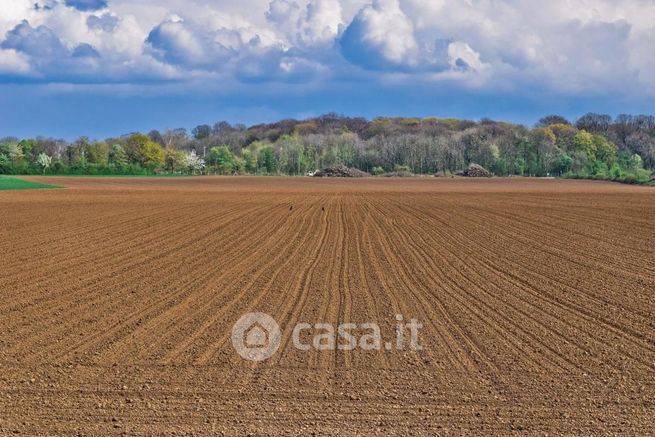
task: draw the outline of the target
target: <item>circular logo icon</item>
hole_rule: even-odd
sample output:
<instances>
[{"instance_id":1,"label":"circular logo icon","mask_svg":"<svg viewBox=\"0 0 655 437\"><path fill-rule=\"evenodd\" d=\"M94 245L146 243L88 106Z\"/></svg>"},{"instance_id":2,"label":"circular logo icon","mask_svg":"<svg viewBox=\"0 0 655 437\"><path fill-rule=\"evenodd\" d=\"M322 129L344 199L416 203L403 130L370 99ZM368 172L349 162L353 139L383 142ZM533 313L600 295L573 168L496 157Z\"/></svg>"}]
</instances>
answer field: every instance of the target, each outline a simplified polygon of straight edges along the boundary
<instances>
[{"instance_id":1,"label":"circular logo icon","mask_svg":"<svg viewBox=\"0 0 655 437\"><path fill-rule=\"evenodd\" d=\"M275 320L267 314L258 312L245 314L233 326L231 339L233 346L238 354L244 359L252 361L263 361L271 357L278 350L281 340L281 331L279 326Z\"/></svg>"}]
</instances>

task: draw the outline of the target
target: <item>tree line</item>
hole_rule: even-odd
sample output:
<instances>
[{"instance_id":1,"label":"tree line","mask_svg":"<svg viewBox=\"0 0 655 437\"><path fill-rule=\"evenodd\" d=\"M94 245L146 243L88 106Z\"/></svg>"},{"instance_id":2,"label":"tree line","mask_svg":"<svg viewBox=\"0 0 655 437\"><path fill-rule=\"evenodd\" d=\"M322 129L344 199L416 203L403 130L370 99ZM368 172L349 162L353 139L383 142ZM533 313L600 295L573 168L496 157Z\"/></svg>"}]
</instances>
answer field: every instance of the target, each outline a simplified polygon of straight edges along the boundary
<instances>
[{"instance_id":1,"label":"tree line","mask_svg":"<svg viewBox=\"0 0 655 437\"><path fill-rule=\"evenodd\" d=\"M329 166L344 165L377 174L401 170L418 174L452 174L474 163L481 165L497 175L556 176L608 179L637 183L648 182L655 167L655 117L624 115L616 117L590 113L581 117L573 123L561 116L553 115L543 118L533 127L484 119L477 121L437 118L399 118L379 117L372 120L329 114L305 120L288 120L251 126L219 122L213 125L200 125L189 131L182 129L136 133L94 142L85 137L72 142L50 138L0 138L0 174L73 174L96 175L207 174L301 175Z\"/></svg>"}]
</instances>

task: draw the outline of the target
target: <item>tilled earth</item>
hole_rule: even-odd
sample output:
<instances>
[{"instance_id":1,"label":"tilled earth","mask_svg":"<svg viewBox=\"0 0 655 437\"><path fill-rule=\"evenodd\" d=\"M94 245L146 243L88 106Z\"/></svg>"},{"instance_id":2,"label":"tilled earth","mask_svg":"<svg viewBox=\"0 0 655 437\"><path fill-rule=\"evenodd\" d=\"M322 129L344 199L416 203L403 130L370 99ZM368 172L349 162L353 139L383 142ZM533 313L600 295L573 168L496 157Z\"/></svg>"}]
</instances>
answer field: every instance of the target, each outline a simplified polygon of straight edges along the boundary
<instances>
[{"instance_id":1,"label":"tilled earth","mask_svg":"<svg viewBox=\"0 0 655 437\"><path fill-rule=\"evenodd\" d=\"M655 189L598 182L518 179L406 179L320 180L308 178L238 178L200 177L160 179L100 178L38 178L66 189L0 193L0 434L56 435L139 434L321 435L402 434L652 434L655 405ZM296 323L378 323L384 339L395 338L397 314L424 324L419 336L422 350L300 350L294 347L291 334ZM282 328L281 348L269 359L258 363L241 359L231 344L232 325L244 314L255 311L270 314Z\"/></svg>"}]
</instances>

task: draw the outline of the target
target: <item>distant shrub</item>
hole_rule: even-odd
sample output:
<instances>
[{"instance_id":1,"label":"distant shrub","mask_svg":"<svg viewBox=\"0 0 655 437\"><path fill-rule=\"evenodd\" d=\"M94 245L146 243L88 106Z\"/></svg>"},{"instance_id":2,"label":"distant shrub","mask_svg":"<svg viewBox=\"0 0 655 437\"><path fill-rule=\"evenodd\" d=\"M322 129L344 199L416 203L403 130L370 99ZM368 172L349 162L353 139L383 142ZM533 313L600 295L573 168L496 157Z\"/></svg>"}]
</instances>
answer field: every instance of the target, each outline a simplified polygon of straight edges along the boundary
<instances>
[{"instance_id":1,"label":"distant shrub","mask_svg":"<svg viewBox=\"0 0 655 437\"><path fill-rule=\"evenodd\" d=\"M0 154L0 174L11 174L12 165L9 159L6 155L2 154Z\"/></svg>"},{"instance_id":2,"label":"distant shrub","mask_svg":"<svg viewBox=\"0 0 655 437\"><path fill-rule=\"evenodd\" d=\"M626 174L620 179L620 183L621 182L629 184L633 184L637 183L637 177L633 174Z\"/></svg>"},{"instance_id":3,"label":"distant shrub","mask_svg":"<svg viewBox=\"0 0 655 437\"><path fill-rule=\"evenodd\" d=\"M643 183L647 182L652 179L651 178L651 173L649 170L643 169L638 169L636 172L636 178L638 183Z\"/></svg>"},{"instance_id":4,"label":"distant shrub","mask_svg":"<svg viewBox=\"0 0 655 437\"><path fill-rule=\"evenodd\" d=\"M401 165L397 164L395 165L394 166L394 172L399 173L403 172L408 173L412 173L412 171L410 167L406 165Z\"/></svg>"},{"instance_id":5,"label":"distant shrub","mask_svg":"<svg viewBox=\"0 0 655 437\"><path fill-rule=\"evenodd\" d=\"M415 174L409 171L393 171L395 172L384 173L383 176L386 177L413 177L416 175Z\"/></svg>"},{"instance_id":6,"label":"distant shrub","mask_svg":"<svg viewBox=\"0 0 655 437\"><path fill-rule=\"evenodd\" d=\"M616 180L620 179L623 175L623 171L618 163L615 163L610 170L609 174L612 179Z\"/></svg>"}]
</instances>

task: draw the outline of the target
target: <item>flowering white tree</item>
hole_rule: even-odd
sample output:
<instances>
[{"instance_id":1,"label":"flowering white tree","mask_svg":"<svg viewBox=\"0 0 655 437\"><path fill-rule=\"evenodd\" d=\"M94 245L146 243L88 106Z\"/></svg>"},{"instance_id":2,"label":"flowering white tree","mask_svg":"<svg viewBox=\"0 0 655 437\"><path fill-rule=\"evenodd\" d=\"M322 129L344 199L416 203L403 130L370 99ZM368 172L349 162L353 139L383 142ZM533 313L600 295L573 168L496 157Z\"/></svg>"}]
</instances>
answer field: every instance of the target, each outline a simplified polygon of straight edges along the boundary
<instances>
[{"instance_id":1,"label":"flowering white tree","mask_svg":"<svg viewBox=\"0 0 655 437\"><path fill-rule=\"evenodd\" d=\"M201 158L196 155L195 151L192 151L186 155L187 166L192 173L192 174L196 174L198 172L202 172L205 166L205 161Z\"/></svg>"},{"instance_id":2,"label":"flowering white tree","mask_svg":"<svg viewBox=\"0 0 655 437\"><path fill-rule=\"evenodd\" d=\"M37 162L43 169L43 170L44 175L46 171L51 165L52 161L52 157L46 154L46 153L42 153L38 155Z\"/></svg>"}]
</instances>

